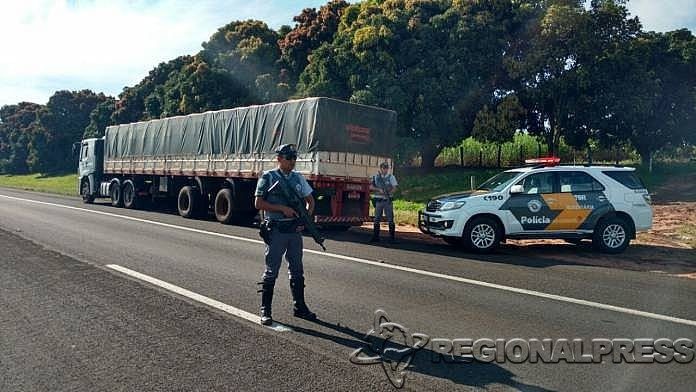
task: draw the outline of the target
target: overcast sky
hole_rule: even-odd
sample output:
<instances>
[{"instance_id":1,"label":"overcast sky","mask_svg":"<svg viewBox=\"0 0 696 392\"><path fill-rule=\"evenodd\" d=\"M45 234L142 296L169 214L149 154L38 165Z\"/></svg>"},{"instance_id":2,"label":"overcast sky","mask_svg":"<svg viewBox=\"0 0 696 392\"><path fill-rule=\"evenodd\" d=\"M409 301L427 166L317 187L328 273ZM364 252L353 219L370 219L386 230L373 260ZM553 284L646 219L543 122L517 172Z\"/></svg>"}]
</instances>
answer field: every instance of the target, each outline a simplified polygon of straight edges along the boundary
<instances>
[{"instance_id":1,"label":"overcast sky","mask_svg":"<svg viewBox=\"0 0 696 392\"><path fill-rule=\"evenodd\" d=\"M220 27L234 20L255 19L263 20L272 28L277 29L284 24L293 25L292 17L307 7L319 7L328 0L111 0L69 0L59 1L37 0L1 0L0 5L0 106L25 101L44 103L58 89L76 90L85 88L115 96L126 86L134 85L159 63L186 54L193 54L201 49L200 44L205 41ZM667 31L684 27L696 32L696 0L631 0L628 7L633 14L639 16L646 30Z\"/></svg>"}]
</instances>

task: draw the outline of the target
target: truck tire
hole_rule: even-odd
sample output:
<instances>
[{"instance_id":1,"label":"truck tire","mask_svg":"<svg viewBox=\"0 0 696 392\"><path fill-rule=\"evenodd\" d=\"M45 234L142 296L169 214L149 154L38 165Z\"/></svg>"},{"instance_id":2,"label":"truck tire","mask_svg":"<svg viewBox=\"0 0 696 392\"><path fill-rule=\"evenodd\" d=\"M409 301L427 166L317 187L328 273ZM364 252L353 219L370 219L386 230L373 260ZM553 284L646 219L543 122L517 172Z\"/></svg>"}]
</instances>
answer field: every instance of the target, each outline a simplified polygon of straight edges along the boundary
<instances>
[{"instance_id":1,"label":"truck tire","mask_svg":"<svg viewBox=\"0 0 696 392\"><path fill-rule=\"evenodd\" d=\"M232 221L233 217L233 209L234 205L233 198L233 193L231 189L227 188L224 188L219 190L215 198L214 207L214 211L217 221L224 224L228 224Z\"/></svg>"},{"instance_id":2,"label":"truck tire","mask_svg":"<svg viewBox=\"0 0 696 392\"><path fill-rule=\"evenodd\" d=\"M124 207L130 209L134 209L138 208L139 201L136 189L134 184L130 179L124 182L122 189L122 193L123 203Z\"/></svg>"},{"instance_id":3,"label":"truck tire","mask_svg":"<svg viewBox=\"0 0 696 392\"><path fill-rule=\"evenodd\" d=\"M119 184L115 182L111 184L110 189L111 204L115 207L123 207L123 200L121 188Z\"/></svg>"},{"instance_id":4,"label":"truck tire","mask_svg":"<svg viewBox=\"0 0 696 392\"><path fill-rule=\"evenodd\" d=\"M91 192L89 179L85 179L82 183L80 189L80 194L84 203L89 204L93 203L93 202L95 198L93 194Z\"/></svg>"},{"instance_id":5,"label":"truck tire","mask_svg":"<svg viewBox=\"0 0 696 392\"><path fill-rule=\"evenodd\" d=\"M185 218L196 218L197 214L200 210L201 199L199 193L191 186L183 186L178 194L177 203L177 207L179 215Z\"/></svg>"},{"instance_id":6,"label":"truck tire","mask_svg":"<svg viewBox=\"0 0 696 392\"><path fill-rule=\"evenodd\" d=\"M499 245L501 238L501 229L496 221L488 217L482 216L470 220L463 231L462 242L465 247L470 250L477 253L489 253Z\"/></svg>"},{"instance_id":7,"label":"truck tire","mask_svg":"<svg viewBox=\"0 0 696 392\"><path fill-rule=\"evenodd\" d=\"M615 254L621 253L629 246L630 240L630 226L625 220L618 217L612 216L600 220L596 226L593 235L592 243L594 248L604 253Z\"/></svg>"}]
</instances>

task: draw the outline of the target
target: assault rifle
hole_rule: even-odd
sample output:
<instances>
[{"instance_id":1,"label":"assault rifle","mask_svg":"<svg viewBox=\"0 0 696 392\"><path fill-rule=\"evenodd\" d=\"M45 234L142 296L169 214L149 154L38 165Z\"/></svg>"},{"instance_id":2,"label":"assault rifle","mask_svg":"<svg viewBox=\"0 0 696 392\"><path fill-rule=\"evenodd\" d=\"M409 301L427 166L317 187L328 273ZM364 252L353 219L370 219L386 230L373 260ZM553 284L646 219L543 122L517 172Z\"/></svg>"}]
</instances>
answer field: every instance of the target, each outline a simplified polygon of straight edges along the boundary
<instances>
[{"instance_id":1,"label":"assault rifle","mask_svg":"<svg viewBox=\"0 0 696 392\"><path fill-rule=\"evenodd\" d=\"M391 184L388 184L381 174L379 174L375 176L375 186L380 189L381 189L385 196L387 200L391 201L392 200L392 196L389 189L391 188Z\"/></svg>"},{"instance_id":2,"label":"assault rifle","mask_svg":"<svg viewBox=\"0 0 696 392\"><path fill-rule=\"evenodd\" d=\"M280 195L285 199L291 209L292 208L297 214L300 225L304 226L317 244L325 251L327 250L323 244L325 239L322 237L308 212L305 207L304 199L297 192L288 182L286 178L281 175L279 180L274 183L268 190L269 193L277 189Z\"/></svg>"}]
</instances>

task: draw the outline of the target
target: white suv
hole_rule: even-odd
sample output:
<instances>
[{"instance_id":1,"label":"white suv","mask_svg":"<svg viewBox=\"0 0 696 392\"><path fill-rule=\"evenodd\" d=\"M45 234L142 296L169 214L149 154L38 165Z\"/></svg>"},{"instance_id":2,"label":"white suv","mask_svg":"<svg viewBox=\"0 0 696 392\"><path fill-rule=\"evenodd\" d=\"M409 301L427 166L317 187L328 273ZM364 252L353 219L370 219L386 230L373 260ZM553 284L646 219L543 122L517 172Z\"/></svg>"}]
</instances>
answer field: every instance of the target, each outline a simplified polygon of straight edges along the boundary
<instances>
[{"instance_id":1,"label":"white suv","mask_svg":"<svg viewBox=\"0 0 696 392\"><path fill-rule=\"evenodd\" d=\"M625 250L638 231L651 229L653 215L648 191L634 172L635 168L604 166L536 166L509 170L498 174L484 183L476 191L443 195L429 201L425 211L419 211L419 227L422 232L442 238L452 245L462 245L476 252L489 252L506 239L540 239L557 238L578 244L582 239L591 239L595 248L608 253L619 253Z\"/></svg>"}]
</instances>

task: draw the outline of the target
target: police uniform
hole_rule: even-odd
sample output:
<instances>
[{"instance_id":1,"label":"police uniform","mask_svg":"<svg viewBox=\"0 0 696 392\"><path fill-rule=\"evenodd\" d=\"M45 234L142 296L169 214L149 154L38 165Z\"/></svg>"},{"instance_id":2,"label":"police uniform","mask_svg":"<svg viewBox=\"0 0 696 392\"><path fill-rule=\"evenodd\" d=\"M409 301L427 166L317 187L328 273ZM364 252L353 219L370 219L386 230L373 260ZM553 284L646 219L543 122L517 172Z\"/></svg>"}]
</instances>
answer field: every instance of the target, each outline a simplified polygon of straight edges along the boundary
<instances>
[{"instance_id":1,"label":"police uniform","mask_svg":"<svg viewBox=\"0 0 696 392\"><path fill-rule=\"evenodd\" d=\"M261 312L261 324L268 325L272 323L271 308L274 287L284 254L288 264L291 290L294 304L294 316L313 320L317 316L307 308L304 298L304 280L302 259L303 251L302 227L298 225L298 218L287 218L282 212L272 211L264 211L265 219L263 224L268 226L269 230L265 253L265 269L261 283L262 287ZM264 172L257 182L255 196L263 198L266 202L277 205L289 206L288 202L280 192L269 192L270 188L280 180L282 176L297 195L303 198L311 195L313 190L304 177L295 171L285 174L277 167L276 169ZM278 155L297 155L293 145L284 145L275 150Z\"/></svg>"},{"instance_id":2,"label":"police uniform","mask_svg":"<svg viewBox=\"0 0 696 392\"><path fill-rule=\"evenodd\" d=\"M373 229L373 235L370 242L379 242L380 226L383 213L385 215L389 226L390 239L393 243L395 240L395 228L392 198L388 197L382 193L374 193L372 196L373 202L375 209L375 219ZM380 188L389 187L393 190L398 184L398 183L394 175L390 173L384 176L380 173L378 173L371 178L372 187Z\"/></svg>"}]
</instances>

